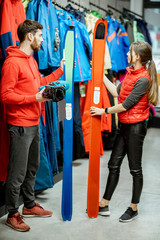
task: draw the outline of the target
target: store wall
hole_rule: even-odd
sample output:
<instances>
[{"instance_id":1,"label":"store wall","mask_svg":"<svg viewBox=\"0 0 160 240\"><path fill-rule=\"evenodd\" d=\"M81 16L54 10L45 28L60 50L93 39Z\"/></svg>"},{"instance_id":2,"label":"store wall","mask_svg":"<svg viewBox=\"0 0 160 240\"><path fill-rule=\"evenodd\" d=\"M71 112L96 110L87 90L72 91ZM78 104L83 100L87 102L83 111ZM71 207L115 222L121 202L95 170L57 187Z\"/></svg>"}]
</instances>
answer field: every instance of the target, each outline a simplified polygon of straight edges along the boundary
<instances>
[{"instance_id":1,"label":"store wall","mask_svg":"<svg viewBox=\"0 0 160 240\"><path fill-rule=\"evenodd\" d=\"M143 0L131 0L130 3L130 10L140 15L143 15Z\"/></svg>"},{"instance_id":2,"label":"store wall","mask_svg":"<svg viewBox=\"0 0 160 240\"><path fill-rule=\"evenodd\" d=\"M101 10L100 10L97 8L89 4L89 2L95 3L94 4L99 6L108 10L109 8L106 6L109 5L121 11L123 11L123 7L128 8L126 9L130 9L130 0L74 0L74 2L75 2L86 7L86 8L91 10L95 10L99 11L103 16L104 12ZM66 0L57 0L59 1L55 1L59 4L63 6L66 6L69 2ZM115 13L114 15L118 17L121 14L114 12ZM71 3L71 4L73 7L78 8L77 6ZM79 9L82 11L83 11L83 9Z\"/></svg>"},{"instance_id":3,"label":"store wall","mask_svg":"<svg viewBox=\"0 0 160 240\"><path fill-rule=\"evenodd\" d=\"M159 11L157 12L153 10L155 9L145 9L144 13L144 17L146 21L147 22L154 26L158 27L159 29L160 27L160 15Z\"/></svg>"}]
</instances>

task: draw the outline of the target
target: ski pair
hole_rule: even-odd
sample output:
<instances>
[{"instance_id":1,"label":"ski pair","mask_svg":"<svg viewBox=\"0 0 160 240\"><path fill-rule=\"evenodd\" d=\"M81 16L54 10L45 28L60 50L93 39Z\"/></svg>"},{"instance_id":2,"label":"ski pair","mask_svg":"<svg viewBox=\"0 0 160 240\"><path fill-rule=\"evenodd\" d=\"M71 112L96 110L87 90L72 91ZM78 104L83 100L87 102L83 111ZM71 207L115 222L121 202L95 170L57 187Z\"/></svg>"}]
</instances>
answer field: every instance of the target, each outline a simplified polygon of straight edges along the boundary
<instances>
[{"instance_id":1,"label":"ski pair","mask_svg":"<svg viewBox=\"0 0 160 240\"><path fill-rule=\"evenodd\" d=\"M72 217L72 165L73 143L73 100L74 88L73 75L74 57L75 37L75 33L74 28L69 28L66 34L65 43L65 75L65 80L69 83L70 87L67 91L66 96L66 118L64 122L64 151L63 174L62 197L62 217L64 221L68 220L70 221ZM101 119L98 115L91 118L91 137L89 159L88 185L87 204L87 213L90 218L97 217L98 213L99 206L99 183L100 161L100 152L101 130ZM107 30L107 21L103 19L99 19L96 23L94 31L93 42L92 65L92 93L91 106L102 107L102 86L103 82L104 62L105 46L106 42Z\"/></svg>"}]
</instances>

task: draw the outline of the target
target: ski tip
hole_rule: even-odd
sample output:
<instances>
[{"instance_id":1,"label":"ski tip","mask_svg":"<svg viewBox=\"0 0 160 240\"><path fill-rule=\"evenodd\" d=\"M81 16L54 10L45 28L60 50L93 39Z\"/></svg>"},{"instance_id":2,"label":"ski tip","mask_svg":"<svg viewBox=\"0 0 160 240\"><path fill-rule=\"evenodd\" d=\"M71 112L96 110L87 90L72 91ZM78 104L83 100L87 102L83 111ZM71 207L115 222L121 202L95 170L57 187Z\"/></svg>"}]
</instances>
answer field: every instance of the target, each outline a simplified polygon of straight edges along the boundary
<instances>
[{"instance_id":1,"label":"ski tip","mask_svg":"<svg viewBox=\"0 0 160 240\"><path fill-rule=\"evenodd\" d=\"M97 218L98 214L99 213L88 213L88 217L91 218Z\"/></svg>"},{"instance_id":2,"label":"ski tip","mask_svg":"<svg viewBox=\"0 0 160 240\"><path fill-rule=\"evenodd\" d=\"M66 222L67 221L71 221L72 217L73 216L66 217L62 216L64 222L65 221Z\"/></svg>"},{"instance_id":3,"label":"ski tip","mask_svg":"<svg viewBox=\"0 0 160 240\"><path fill-rule=\"evenodd\" d=\"M97 218L98 215L98 211L93 211L92 209L92 211L88 209L88 211L86 208L86 212L89 218Z\"/></svg>"}]
</instances>

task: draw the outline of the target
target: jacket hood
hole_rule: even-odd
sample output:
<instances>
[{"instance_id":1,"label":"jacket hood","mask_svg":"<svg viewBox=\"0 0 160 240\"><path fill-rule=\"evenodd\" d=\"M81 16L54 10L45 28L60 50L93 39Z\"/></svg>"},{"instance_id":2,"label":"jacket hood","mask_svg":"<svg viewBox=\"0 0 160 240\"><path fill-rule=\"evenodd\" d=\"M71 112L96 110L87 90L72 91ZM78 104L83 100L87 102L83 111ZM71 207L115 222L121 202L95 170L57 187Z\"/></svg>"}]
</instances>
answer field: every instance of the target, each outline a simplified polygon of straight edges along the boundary
<instances>
[{"instance_id":1,"label":"jacket hood","mask_svg":"<svg viewBox=\"0 0 160 240\"><path fill-rule=\"evenodd\" d=\"M21 1L22 0L11 0L11 1L13 4Z\"/></svg>"},{"instance_id":2,"label":"jacket hood","mask_svg":"<svg viewBox=\"0 0 160 240\"><path fill-rule=\"evenodd\" d=\"M8 46L6 50L7 54L7 58L12 57L27 58L27 59L31 57L31 55L27 55L27 54L20 50L19 51L19 47L17 46L9 46L9 48Z\"/></svg>"}]
</instances>

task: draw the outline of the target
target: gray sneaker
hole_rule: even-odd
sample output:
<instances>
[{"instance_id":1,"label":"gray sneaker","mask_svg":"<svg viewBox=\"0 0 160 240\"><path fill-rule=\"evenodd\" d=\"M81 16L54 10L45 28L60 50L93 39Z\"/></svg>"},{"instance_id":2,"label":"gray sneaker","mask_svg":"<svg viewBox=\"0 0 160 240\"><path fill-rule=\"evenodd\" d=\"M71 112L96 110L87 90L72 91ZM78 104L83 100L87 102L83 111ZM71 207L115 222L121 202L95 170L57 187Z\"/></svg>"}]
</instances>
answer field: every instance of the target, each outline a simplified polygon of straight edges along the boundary
<instances>
[{"instance_id":1,"label":"gray sneaker","mask_svg":"<svg viewBox=\"0 0 160 240\"><path fill-rule=\"evenodd\" d=\"M108 206L100 207L99 205L99 210L98 215L105 216L110 216L109 206L108 208Z\"/></svg>"},{"instance_id":2,"label":"gray sneaker","mask_svg":"<svg viewBox=\"0 0 160 240\"><path fill-rule=\"evenodd\" d=\"M124 213L119 219L120 222L125 222L123 223L129 222L136 218L138 214L138 209L137 211L133 211L131 207L128 207L128 208Z\"/></svg>"}]
</instances>

